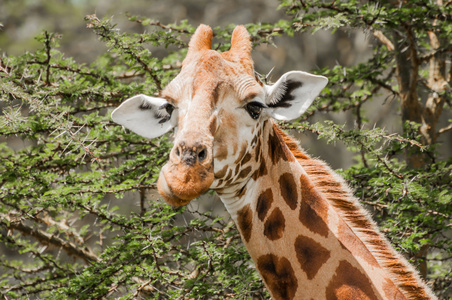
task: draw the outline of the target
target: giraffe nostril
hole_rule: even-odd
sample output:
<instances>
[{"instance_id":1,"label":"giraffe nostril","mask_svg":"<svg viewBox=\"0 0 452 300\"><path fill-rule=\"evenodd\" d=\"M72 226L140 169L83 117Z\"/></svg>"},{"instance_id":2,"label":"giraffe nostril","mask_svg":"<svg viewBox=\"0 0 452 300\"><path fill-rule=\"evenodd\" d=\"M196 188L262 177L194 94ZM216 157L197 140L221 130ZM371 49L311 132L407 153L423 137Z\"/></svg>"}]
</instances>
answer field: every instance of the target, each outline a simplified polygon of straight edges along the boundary
<instances>
[{"instance_id":1,"label":"giraffe nostril","mask_svg":"<svg viewBox=\"0 0 452 300\"><path fill-rule=\"evenodd\" d=\"M180 151L178 146L175 150L175 155L178 157L180 157Z\"/></svg>"},{"instance_id":2,"label":"giraffe nostril","mask_svg":"<svg viewBox=\"0 0 452 300\"><path fill-rule=\"evenodd\" d=\"M205 160L207 156L207 151L206 149L202 149L198 154L198 161L201 162Z\"/></svg>"}]
</instances>

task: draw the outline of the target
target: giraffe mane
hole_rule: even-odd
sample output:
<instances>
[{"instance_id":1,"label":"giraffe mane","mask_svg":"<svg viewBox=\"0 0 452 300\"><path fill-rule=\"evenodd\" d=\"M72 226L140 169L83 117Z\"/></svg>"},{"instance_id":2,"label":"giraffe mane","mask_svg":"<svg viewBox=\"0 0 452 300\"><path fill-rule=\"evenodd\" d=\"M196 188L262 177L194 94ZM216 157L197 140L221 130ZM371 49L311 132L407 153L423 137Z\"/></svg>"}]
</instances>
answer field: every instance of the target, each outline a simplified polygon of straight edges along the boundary
<instances>
[{"instance_id":1,"label":"giraffe mane","mask_svg":"<svg viewBox=\"0 0 452 300\"><path fill-rule=\"evenodd\" d=\"M298 144L275 124L273 124L274 131L281 136L286 145L309 176L318 190L333 206L337 210L339 214L362 241L378 262L387 272L396 285L400 287L408 299L430 299L435 297L420 278L416 270L402 257L394 250L387 240L379 230L369 215L362 207L343 178L338 175L324 162L320 160L312 158L304 152Z\"/></svg>"}]
</instances>

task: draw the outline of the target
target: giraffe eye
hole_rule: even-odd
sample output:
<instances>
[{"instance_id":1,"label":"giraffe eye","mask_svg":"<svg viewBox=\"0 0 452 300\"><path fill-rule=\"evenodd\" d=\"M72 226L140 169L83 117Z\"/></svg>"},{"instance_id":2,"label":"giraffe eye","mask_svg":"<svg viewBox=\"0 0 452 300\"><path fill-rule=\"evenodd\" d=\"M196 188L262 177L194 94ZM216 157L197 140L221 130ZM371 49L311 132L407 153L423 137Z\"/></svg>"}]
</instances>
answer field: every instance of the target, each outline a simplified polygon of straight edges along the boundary
<instances>
[{"instance_id":1,"label":"giraffe eye","mask_svg":"<svg viewBox=\"0 0 452 300\"><path fill-rule=\"evenodd\" d=\"M256 120L257 119L258 119L262 111L262 109L266 107L265 104L261 103L262 102L252 101L254 102L249 102L249 103L245 105L245 108L251 117L252 118Z\"/></svg>"}]
</instances>

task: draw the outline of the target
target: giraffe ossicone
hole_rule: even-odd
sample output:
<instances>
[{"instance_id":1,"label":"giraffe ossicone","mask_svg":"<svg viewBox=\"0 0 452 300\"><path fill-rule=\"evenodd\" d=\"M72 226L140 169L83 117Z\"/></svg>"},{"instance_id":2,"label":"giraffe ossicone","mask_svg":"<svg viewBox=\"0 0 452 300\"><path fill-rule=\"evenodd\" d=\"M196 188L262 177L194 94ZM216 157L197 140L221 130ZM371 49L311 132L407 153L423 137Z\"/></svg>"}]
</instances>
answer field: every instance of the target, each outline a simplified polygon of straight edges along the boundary
<instances>
[{"instance_id":1,"label":"giraffe ossicone","mask_svg":"<svg viewBox=\"0 0 452 300\"><path fill-rule=\"evenodd\" d=\"M244 26L237 26L232 35L230 51L220 53L211 49L213 33L209 26L200 25L192 37L181 71L157 97L138 95L126 100L111 114L114 121L144 137L153 138L164 134L173 128L177 128L168 163L162 168L158 182L158 190L165 200L173 206L185 205L209 189L216 191L237 225L243 240L273 299L430 299L435 297L409 264L395 252L351 193L343 180L321 161L311 158L275 124L273 120L293 120L302 115L329 81L324 77L298 71L287 72L274 84L268 87L256 78L252 59L250 36Z\"/></svg>"}]
</instances>

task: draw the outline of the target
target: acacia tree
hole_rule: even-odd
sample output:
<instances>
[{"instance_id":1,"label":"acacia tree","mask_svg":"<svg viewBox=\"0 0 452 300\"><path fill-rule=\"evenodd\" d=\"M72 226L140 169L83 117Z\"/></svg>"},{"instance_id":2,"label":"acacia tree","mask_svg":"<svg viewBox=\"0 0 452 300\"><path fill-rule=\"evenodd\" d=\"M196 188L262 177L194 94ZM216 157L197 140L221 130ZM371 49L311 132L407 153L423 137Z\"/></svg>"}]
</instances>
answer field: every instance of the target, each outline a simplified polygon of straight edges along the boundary
<instances>
[{"instance_id":1,"label":"acacia tree","mask_svg":"<svg viewBox=\"0 0 452 300\"><path fill-rule=\"evenodd\" d=\"M6 143L0 144L0 237L2 253L0 257L0 280L2 298L135 298L168 299L187 297L207 299L238 298L269 298L231 221L194 205L174 210L154 195L155 183L160 167L165 161L171 146L168 136L148 141L110 122L109 113L125 99L138 93L157 94L178 72L194 27L187 23L165 25L147 18L129 17L131 21L152 29L149 33L135 34L118 32L110 20L87 15L87 25L110 49L89 66L79 64L58 51L58 34L45 32L37 39L43 44L40 50L17 57L2 57L0 64L0 134ZM329 142L342 141L357 157L354 166L340 172L355 190L356 194L369 209L394 246L416 264L439 296L446 299L450 297L452 281L451 266L451 158L448 152L441 153L438 144L452 128L450 117L451 48L452 10L450 3L419 1L409 3L349 1L284 1L280 4L290 17L275 24L247 24L255 45L271 42L273 36L282 35L298 38L295 33L326 30L349 32L363 30L376 39L373 54L367 61L348 67L339 65L313 72L329 77L330 83L316 103L303 118L294 123L281 125L287 129L312 132ZM389 99L400 107L400 129L391 132L370 124L369 117L374 111L365 111L370 102L382 106ZM312 121L320 113L336 114L344 111L353 112L356 126ZM215 29L216 48L226 52L234 25ZM150 45L177 49L163 58L156 58L148 49ZM13 147L20 140L21 150Z\"/></svg>"}]
</instances>

